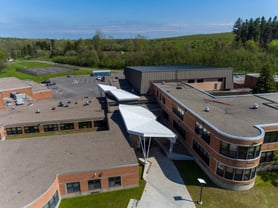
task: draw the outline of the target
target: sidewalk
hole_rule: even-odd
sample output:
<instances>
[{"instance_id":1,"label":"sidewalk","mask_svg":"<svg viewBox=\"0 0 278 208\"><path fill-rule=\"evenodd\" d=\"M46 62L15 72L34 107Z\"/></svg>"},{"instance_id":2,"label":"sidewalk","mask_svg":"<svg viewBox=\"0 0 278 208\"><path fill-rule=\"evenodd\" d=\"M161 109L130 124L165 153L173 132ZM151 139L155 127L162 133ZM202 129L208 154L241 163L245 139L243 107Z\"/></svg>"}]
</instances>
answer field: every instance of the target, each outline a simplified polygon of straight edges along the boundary
<instances>
[{"instance_id":1,"label":"sidewalk","mask_svg":"<svg viewBox=\"0 0 278 208\"><path fill-rule=\"evenodd\" d=\"M138 202L136 207L139 208L195 208L195 205L188 191L187 190L179 173L172 161L162 154L157 148L156 148L152 150L152 156L148 160L149 164L144 166L145 171L144 178L146 182L146 185L140 200ZM149 165L149 169L147 166Z\"/></svg>"}]
</instances>

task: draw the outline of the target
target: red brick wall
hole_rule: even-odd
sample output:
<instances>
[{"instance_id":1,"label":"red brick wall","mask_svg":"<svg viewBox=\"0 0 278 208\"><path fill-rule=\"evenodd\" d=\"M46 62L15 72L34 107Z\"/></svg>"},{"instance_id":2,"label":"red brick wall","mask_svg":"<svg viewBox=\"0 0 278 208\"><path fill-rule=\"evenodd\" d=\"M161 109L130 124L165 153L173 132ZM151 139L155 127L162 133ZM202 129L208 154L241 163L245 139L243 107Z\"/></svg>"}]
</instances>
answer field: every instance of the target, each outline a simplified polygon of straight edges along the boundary
<instances>
[{"instance_id":1,"label":"red brick wall","mask_svg":"<svg viewBox=\"0 0 278 208\"><path fill-rule=\"evenodd\" d=\"M35 208L42 207L51 199L58 188L59 188L58 178L57 176L54 182L46 192L38 199L33 202L26 207L30 208Z\"/></svg>"},{"instance_id":2,"label":"red brick wall","mask_svg":"<svg viewBox=\"0 0 278 208\"><path fill-rule=\"evenodd\" d=\"M33 95L33 99L36 100L48 99L52 98L53 95L52 90L45 90L47 91L34 92Z\"/></svg>"},{"instance_id":3,"label":"red brick wall","mask_svg":"<svg viewBox=\"0 0 278 208\"><path fill-rule=\"evenodd\" d=\"M101 179L101 191L107 191L115 189L120 189L138 186L139 182L139 172L138 165L131 166L104 170L99 170L87 172L83 172L74 174L66 174L58 176L48 190L37 199L36 199L25 207L32 208L36 208L44 206L53 196L57 189L59 194L59 198L64 197L68 197L83 194L89 193L88 186L88 180ZM81 193L77 193L67 194L66 188L66 184L71 182L80 182L80 187ZM113 188L108 187L108 178L116 176L121 176L121 186Z\"/></svg>"},{"instance_id":4,"label":"red brick wall","mask_svg":"<svg viewBox=\"0 0 278 208\"><path fill-rule=\"evenodd\" d=\"M119 188L125 188L138 186L139 179L138 166L139 165L134 165L136 166L131 166L127 167L117 168L106 170L99 170L93 171L74 174L66 174L58 176L59 180L59 184L60 192L62 196L69 196L81 194L79 193L67 194L66 187L66 183L75 182L80 182L80 189L81 193L91 192L88 189L88 180L100 179L101 181L101 190L99 191L106 191L114 188L108 188L108 178L110 177L121 176L122 187L116 187Z\"/></svg>"},{"instance_id":5,"label":"red brick wall","mask_svg":"<svg viewBox=\"0 0 278 208\"><path fill-rule=\"evenodd\" d=\"M224 86L222 81L220 81L214 80L216 81L210 80L204 80L204 82L199 82L191 83L189 84L195 87L203 90L206 91L219 90L224 89Z\"/></svg>"}]
</instances>

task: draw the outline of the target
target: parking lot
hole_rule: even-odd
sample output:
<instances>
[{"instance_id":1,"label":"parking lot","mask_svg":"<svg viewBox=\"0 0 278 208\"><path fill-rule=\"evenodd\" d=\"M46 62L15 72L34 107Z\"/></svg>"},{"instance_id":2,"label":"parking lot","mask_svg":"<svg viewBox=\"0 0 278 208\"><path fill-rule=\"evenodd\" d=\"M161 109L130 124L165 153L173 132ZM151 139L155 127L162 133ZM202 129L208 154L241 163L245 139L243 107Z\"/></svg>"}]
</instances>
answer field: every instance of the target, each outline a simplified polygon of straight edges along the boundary
<instances>
[{"instance_id":1,"label":"parking lot","mask_svg":"<svg viewBox=\"0 0 278 208\"><path fill-rule=\"evenodd\" d=\"M72 98L81 99L85 97L90 97L88 98L96 97L99 95L97 87L97 83L101 82L96 80L96 77L92 77L88 75L72 75L74 76L66 77L59 77L53 78L50 80L56 83L56 85L50 86L48 88L53 90L53 98L56 99L63 99Z\"/></svg>"}]
</instances>

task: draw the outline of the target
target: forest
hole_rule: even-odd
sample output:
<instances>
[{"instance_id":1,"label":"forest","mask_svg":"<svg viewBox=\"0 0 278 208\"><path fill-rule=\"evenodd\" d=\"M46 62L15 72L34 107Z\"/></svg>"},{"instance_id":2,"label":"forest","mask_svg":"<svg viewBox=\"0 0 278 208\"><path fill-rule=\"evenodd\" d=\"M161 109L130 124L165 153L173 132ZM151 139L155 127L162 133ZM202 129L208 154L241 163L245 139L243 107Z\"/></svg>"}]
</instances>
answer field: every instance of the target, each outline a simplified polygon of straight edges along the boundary
<instances>
[{"instance_id":1,"label":"forest","mask_svg":"<svg viewBox=\"0 0 278 208\"><path fill-rule=\"evenodd\" d=\"M10 59L29 59L46 60L79 66L102 68L121 69L125 66L130 65L168 65L183 64L213 66L229 67L233 67L236 72L246 73L255 72L259 72L265 63L270 63L277 74L278 72L278 24L277 17L269 18L260 17L243 21L240 17L234 24L233 31L226 33L206 34L156 39L148 39L142 35L138 35L131 39L116 39L107 36L100 31L96 31L90 39L80 39L76 40L62 39L29 39L7 38L0 38L0 67L5 64L5 60Z\"/></svg>"}]
</instances>

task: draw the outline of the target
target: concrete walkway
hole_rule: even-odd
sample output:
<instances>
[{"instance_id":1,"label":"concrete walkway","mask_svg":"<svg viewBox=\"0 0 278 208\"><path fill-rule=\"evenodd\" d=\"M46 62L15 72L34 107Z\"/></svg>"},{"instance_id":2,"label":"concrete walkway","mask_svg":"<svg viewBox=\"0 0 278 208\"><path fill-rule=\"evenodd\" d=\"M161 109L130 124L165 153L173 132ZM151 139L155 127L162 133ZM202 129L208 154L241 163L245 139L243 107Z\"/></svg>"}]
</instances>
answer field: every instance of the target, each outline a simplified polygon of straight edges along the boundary
<instances>
[{"instance_id":1,"label":"concrete walkway","mask_svg":"<svg viewBox=\"0 0 278 208\"><path fill-rule=\"evenodd\" d=\"M148 159L148 163L145 165L144 172L144 178L146 182L146 185L140 200L136 203L133 202L133 207L142 208L195 208L195 205L188 191L187 190L179 173L172 161L165 156L155 147L152 151L152 156Z\"/></svg>"}]
</instances>

